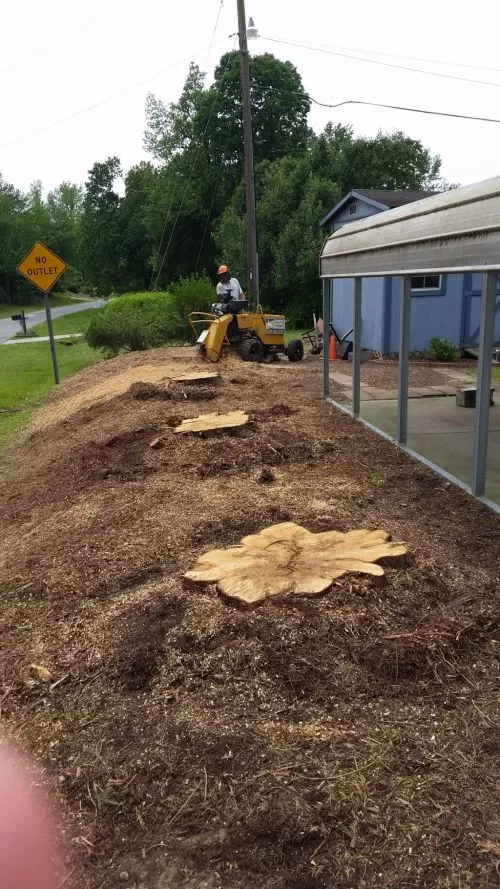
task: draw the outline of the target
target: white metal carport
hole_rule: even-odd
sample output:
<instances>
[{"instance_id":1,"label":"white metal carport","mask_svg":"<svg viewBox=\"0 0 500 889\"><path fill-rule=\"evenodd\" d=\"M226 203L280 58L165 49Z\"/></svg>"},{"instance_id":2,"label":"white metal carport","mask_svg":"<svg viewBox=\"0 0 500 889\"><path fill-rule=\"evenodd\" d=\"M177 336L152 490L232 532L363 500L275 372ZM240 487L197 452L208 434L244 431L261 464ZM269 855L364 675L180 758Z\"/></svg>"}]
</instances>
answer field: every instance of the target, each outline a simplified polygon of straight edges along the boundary
<instances>
[{"instance_id":1,"label":"white metal carport","mask_svg":"<svg viewBox=\"0 0 500 889\"><path fill-rule=\"evenodd\" d=\"M400 276L404 280L400 320L398 409L395 441L398 445L442 475L485 501L485 490L496 287L496 278L500 270L500 176L476 184L437 195L341 228L326 240L320 258L320 275L323 280L323 315L325 332L330 328L330 278L353 278L353 365L352 408L347 411L359 420L360 408L361 302L361 282L363 277ZM482 272L483 277L477 389L471 485L467 485L438 466L407 448L409 352L411 309L411 275L443 273ZM325 397L345 412L346 407L330 399L328 348L326 342L323 354L323 384ZM365 421L360 421L385 437L391 437ZM495 511L500 511L500 505L486 501Z\"/></svg>"}]
</instances>

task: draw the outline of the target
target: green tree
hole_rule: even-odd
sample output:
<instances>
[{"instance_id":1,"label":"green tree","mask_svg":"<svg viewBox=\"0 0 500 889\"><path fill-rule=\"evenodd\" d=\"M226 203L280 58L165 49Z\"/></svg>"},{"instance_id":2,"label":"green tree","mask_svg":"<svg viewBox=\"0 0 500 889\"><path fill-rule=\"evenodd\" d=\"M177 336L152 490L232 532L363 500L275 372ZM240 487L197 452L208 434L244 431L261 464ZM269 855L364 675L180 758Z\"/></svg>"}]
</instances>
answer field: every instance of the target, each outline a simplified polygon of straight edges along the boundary
<instances>
[{"instance_id":1,"label":"green tree","mask_svg":"<svg viewBox=\"0 0 500 889\"><path fill-rule=\"evenodd\" d=\"M0 300L10 302L36 302L38 298L37 291L17 273L17 265L36 240L41 240L66 260L70 266L59 286L64 289L72 276L81 279L81 274L78 269L82 196L82 188L70 183L63 183L44 199L42 183L36 180L24 196L0 177Z\"/></svg>"},{"instance_id":2,"label":"green tree","mask_svg":"<svg viewBox=\"0 0 500 889\"><path fill-rule=\"evenodd\" d=\"M51 246L69 265L78 266L80 257L80 236L81 220L83 209L83 187L69 182L64 182L48 194L46 204L47 211L51 227Z\"/></svg>"},{"instance_id":3,"label":"green tree","mask_svg":"<svg viewBox=\"0 0 500 889\"><path fill-rule=\"evenodd\" d=\"M298 153L307 145L311 132L307 124L310 101L304 89L300 75L291 62L284 62L269 54L250 57L250 68L253 138L255 163ZM233 186L239 179L243 171L241 91L239 53L231 52L222 57L216 69L212 86L202 94L195 122L195 128L198 139L204 139L209 156L214 163L223 158L229 181Z\"/></svg>"},{"instance_id":4,"label":"green tree","mask_svg":"<svg viewBox=\"0 0 500 889\"><path fill-rule=\"evenodd\" d=\"M402 132L384 133L380 130L375 137L354 137L351 128L328 125L318 142L327 148L324 158L329 154L329 172L339 184L343 194L351 188L405 190L423 190L438 188L441 163L441 157L432 155L419 140L410 139Z\"/></svg>"},{"instance_id":5,"label":"green tree","mask_svg":"<svg viewBox=\"0 0 500 889\"><path fill-rule=\"evenodd\" d=\"M120 199L114 188L115 181L121 174L121 166L118 157L110 157L106 161L95 163L89 172L85 188L81 226L81 245L83 266L88 281L103 294L109 294L119 279L120 240L119 221Z\"/></svg>"},{"instance_id":6,"label":"green tree","mask_svg":"<svg viewBox=\"0 0 500 889\"><path fill-rule=\"evenodd\" d=\"M30 245L37 240L46 241L51 247L52 235L52 226L46 203L43 198L43 190L42 183L37 180L32 183L26 195L26 203L23 223L23 227L28 241Z\"/></svg>"},{"instance_id":7,"label":"green tree","mask_svg":"<svg viewBox=\"0 0 500 889\"><path fill-rule=\"evenodd\" d=\"M149 92L146 99L146 129L144 135L144 148L158 160L168 162L172 157L185 151L190 145L194 136L194 121L198 112L199 102L203 93L205 75L196 64L191 63L185 84L178 102L166 104Z\"/></svg>"},{"instance_id":8,"label":"green tree","mask_svg":"<svg viewBox=\"0 0 500 889\"><path fill-rule=\"evenodd\" d=\"M319 225L322 216L351 188L427 189L439 187L440 158L434 156L417 141L407 138L402 133L378 134L375 138L355 137L350 127L328 125L320 136L310 138L303 150L274 161L261 163L256 170L259 266L262 301L271 307L291 315L295 323L309 323L312 311L320 305L320 290L317 271L318 257L324 237ZM245 255L243 193L236 191L232 201L224 211L214 228L218 253L226 257Z\"/></svg>"},{"instance_id":9,"label":"green tree","mask_svg":"<svg viewBox=\"0 0 500 889\"><path fill-rule=\"evenodd\" d=\"M9 303L17 301L21 291L27 289L22 285L20 277L15 268L28 248L27 237L24 231L24 215L26 204L25 197L13 186L5 181L0 174L0 300Z\"/></svg>"},{"instance_id":10,"label":"green tree","mask_svg":"<svg viewBox=\"0 0 500 889\"><path fill-rule=\"evenodd\" d=\"M204 74L192 64L179 102L167 105L150 95L146 102L145 147L165 165L157 178L145 212L153 243L153 267L161 267L157 282L158 288L193 272L212 271L217 261L217 247L212 236L215 220L219 231L230 233L231 223L226 226L225 212L240 189L243 166L240 71L238 52L225 54L216 68L213 85L204 89ZM278 60L269 54L251 58L251 72L255 158L257 163L303 151L310 138L307 120L309 101L298 73L291 63ZM236 230L233 234L231 254L234 258Z\"/></svg>"},{"instance_id":11,"label":"green tree","mask_svg":"<svg viewBox=\"0 0 500 889\"><path fill-rule=\"evenodd\" d=\"M153 240L147 217L147 209L151 202L151 195L154 190L158 173L150 163L141 163L130 170L125 177L125 195L120 203L116 221L120 236L118 266L114 285L115 289L124 290L143 291L148 289L151 276L151 262L153 250Z\"/></svg>"}]
</instances>

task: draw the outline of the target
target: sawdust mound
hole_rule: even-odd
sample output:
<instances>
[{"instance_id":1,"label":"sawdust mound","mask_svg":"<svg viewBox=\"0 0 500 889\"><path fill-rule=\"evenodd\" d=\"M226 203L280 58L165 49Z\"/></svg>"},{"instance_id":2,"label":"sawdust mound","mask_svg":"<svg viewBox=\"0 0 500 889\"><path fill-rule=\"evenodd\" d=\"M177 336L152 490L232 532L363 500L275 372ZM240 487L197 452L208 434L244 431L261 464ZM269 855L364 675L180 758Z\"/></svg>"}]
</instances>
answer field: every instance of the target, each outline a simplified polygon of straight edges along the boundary
<instances>
[{"instance_id":1,"label":"sawdust mound","mask_svg":"<svg viewBox=\"0 0 500 889\"><path fill-rule=\"evenodd\" d=\"M108 401L124 393L135 383L140 383L144 384L161 382L166 383L173 376L204 368L186 364L169 364L159 363L158 365L150 364L139 365L113 374L108 374L105 379L72 395L70 387L62 386L60 392L43 408L34 417L30 427L34 430L39 430L63 421L83 408L87 408L92 405ZM70 394L64 398L67 389Z\"/></svg>"},{"instance_id":2,"label":"sawdust mound","mask_svg":"<svg viewBox=\"0 0 500 889\"><path fill-rule=\"evenodd\" d=\"M221 430L210 437L174 435L174 426L203 412L195 401L132 397L133 383L166 387L167 369L199 367L199 358L160 350L102 363L64 382L2 461L0 477L0 700L3 731L17 738L38 763L61 808L71 884L87 889L122 884L153 889L432 889L490 889L497 883L495 831L498 760L498 660L499 520L486 509L321 401L320 361L273 367L224 361L210 412L247 411L252 422L235 431ZM384 576L339 576L325 597L273 599L252 610L219 595L214 584L201 585L183 578L204 551L230 548L266 527L289 521L314 533L380 527L410 547L403 562L384 561ZM163 440L159 450L148 447L157 436Z\"/></svg>"}]
</instances>

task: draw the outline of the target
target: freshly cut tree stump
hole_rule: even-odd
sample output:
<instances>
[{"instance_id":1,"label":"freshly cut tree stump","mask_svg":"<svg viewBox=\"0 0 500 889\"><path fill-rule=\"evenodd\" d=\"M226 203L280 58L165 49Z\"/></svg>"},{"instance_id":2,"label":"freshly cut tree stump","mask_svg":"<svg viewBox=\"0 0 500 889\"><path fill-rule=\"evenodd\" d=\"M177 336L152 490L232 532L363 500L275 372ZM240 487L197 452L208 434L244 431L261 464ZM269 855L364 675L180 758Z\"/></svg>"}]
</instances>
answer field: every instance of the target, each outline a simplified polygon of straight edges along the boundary
<instances>
[{"instance_id":1,"label":"freshly cut tree stump","mask_svg":"<svg viewBox=\"0 0 500 889\"><path fill-rule=\"evenodd\" d=\"M248 423L249 417L244 411L240 410L224 414L219 414L215 413L202 415L195 418L187 419L183 420L180 425L175 428L174 433L194 433L220 429L238 427Z\"/></svg>"},{"instance_id":2,"label":"freshly cut tree stump","mask_svg":"<svg viewBox=\"0 0 500 889\"><path fill-rule=\"evenodd\" d=\"M400 542L389 542L389 534L382 530L359 529L345 533L330 531L314 534L291 521L264 528L260 533L243 538L239 546L213 550L201 555L193 569L185 573L185 577L200 582L215 582L223 594L252 605L272 596L316 595L329 588L334 580L349 572L383 575L384 569L375 562L382 558L407 554L407 544Z\"/></svg>"},{"instance_id":3,"label":"freshly cut tree stump","mask_svg":"<svg viewBox=\"0 0 500 889\"><path fill-rule=\"evenodd\" d=\"M218 379L220 375L216 372L210 372L204 371L202 372L193 372L182 375L170 377L171 382L177 382L194 383Z\"/></svg>"}]
</instances>

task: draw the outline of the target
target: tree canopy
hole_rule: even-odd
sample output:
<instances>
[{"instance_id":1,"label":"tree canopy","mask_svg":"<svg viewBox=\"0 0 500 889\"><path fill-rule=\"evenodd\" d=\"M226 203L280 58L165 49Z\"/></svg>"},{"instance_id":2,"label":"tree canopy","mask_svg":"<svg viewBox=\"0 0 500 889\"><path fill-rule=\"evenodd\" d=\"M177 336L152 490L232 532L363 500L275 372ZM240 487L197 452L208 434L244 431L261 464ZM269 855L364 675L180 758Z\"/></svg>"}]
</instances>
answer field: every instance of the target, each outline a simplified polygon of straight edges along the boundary
<instances>
[{"instance_id":1,"label":"tree canopy","mask_svg":"<svg viewBox=\"0 0 500 889\"><path fill-rule=\"evenodd\" d=\"M191 64L179 100L168 104L150 93L146 98L144 146L152 159L123 172L117 156L95 162L83 187L65 181L45 197L38 181L24 195L0 177L0 299L13 301L25 298L26 290L14 268L36 238L44 240L71 265L62 286L72 280L101 292L160 289L187 275L208 273L212 278L217 264L227 261L242 280L246 280L245 205L239 59L237 51L222 55L210 84L198 66ZM445 187L440 178L441 161L420 142L400 132L378 133L375 137L355 136L351 128L330 122L320 134L313 133L308 124L310 101L297 68L268 54L251 57L250 67L256 186L261 303L305 322L319 303L318 256L325 233L320 230L319 221L350 188L424 189Z\"/></svg>"}]
</instances>

